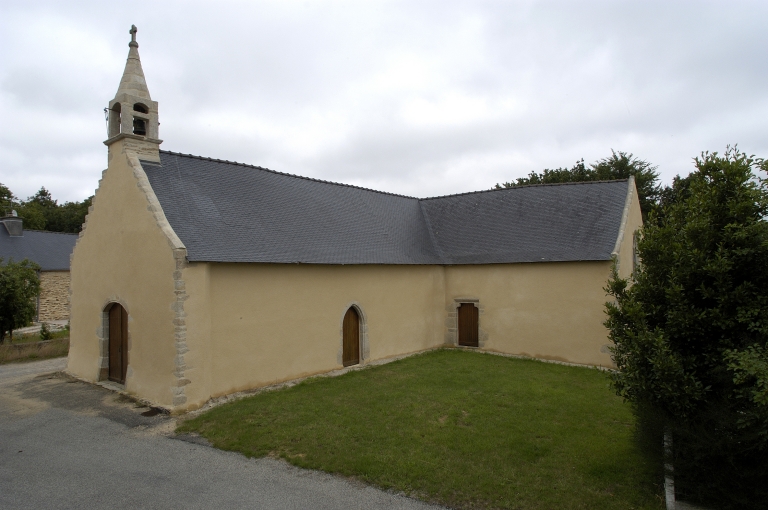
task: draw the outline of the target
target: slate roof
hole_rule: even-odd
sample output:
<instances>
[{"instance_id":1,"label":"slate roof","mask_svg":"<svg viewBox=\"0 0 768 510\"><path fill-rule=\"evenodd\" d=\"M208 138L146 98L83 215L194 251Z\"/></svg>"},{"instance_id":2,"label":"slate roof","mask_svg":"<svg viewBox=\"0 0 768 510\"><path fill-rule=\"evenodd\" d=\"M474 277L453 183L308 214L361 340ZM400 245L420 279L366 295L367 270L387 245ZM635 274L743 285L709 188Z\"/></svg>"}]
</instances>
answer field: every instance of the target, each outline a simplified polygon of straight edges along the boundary
<instances>
[{"instance_id":1,"label":"slate roof","mask_svg":"<svg viewBox=\"0 0 768 510\"><path fill-rule=\"evenodd\" d=\"M421 199L285 174L258 167L160 150L161 163L140 161L171 226L186 247L189 261L337 264L474 264L590 260L609 260L619 231L628 188L626 180L556 185L530 186Z\"/></svg>"},{"instance_id":2,"label":"slate roof","mask_svg":"<svg viewBox=\"0 0 768 510\"><path fill-rule=\"evenodd\" d=\"M35 262L40 265L42 271L68 271L70 267L70 257L79 234L72 234L31 230L24 230L22 237L10 237L4 225L0 225L0 256L6 264L11 258L15 262L19 262L26 258Z\"/></svg>"}]
</instances>

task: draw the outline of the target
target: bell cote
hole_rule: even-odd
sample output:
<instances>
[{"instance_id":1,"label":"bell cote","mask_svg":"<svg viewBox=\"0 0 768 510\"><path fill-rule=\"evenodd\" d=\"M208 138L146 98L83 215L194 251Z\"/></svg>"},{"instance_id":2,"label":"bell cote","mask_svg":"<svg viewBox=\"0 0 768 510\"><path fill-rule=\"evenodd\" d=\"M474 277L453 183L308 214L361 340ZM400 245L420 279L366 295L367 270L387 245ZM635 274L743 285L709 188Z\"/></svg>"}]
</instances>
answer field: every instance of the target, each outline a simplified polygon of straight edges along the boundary
<instances>
[{"instance_id":1,"label":"bell cote","mask_svg":"<svg viewBox=\"0 0 768 510\"><path fill-rule=\"evenodd\" d=\"M113 143L124 140L123 148L131 148L140 153L142 157L149 156L158 156L159 144L163 142L159 138L158 103L152 100L147 86L140 60L136 38L137 29L134 24L129 32L131 37L128 56L124 72L114 99L110 101L107 111L108 133L108 138L104 143L111 148Z\"/></svg>"}]
</instances>

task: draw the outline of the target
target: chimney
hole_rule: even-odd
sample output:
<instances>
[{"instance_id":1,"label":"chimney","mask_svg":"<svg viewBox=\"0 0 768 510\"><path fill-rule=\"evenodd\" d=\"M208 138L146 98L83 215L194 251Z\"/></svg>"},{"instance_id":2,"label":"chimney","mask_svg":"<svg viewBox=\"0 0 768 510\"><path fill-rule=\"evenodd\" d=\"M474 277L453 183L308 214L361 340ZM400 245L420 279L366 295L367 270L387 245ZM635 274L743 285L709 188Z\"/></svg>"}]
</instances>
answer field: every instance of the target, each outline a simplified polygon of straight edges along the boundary
<instances>
[{"instance_id":1,"label":"chimney","mask_svg":"<svg viewBox=\"0 0 768 510\"><path fill-rule=\"evenodd\" d=\"M22 218L18 217L17 212L13 210L4 217L0 219L0 222L2 222L7 230L10 237L23 237L23 222Z\"/></svg>"}]
</instances>

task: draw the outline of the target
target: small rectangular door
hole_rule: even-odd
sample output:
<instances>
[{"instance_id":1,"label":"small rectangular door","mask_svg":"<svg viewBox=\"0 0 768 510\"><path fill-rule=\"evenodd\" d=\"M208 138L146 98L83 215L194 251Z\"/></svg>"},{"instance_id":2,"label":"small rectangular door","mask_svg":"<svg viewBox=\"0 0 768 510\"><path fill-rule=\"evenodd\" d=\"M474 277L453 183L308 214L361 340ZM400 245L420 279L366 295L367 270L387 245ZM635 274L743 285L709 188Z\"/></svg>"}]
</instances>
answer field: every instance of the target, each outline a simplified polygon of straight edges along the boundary
<instances>
[{"instance_id":1,"label":"small rectangular door","mask_svg":"<svg viewBox=\"0 0 768 510\"><path fill-rule=\"evenodd\" d=\"M462 303L458 309L458 328L459 336L458 343L462 346L467 346L478 347L478 309L471 303Z\"/></svg>"},{"instance_id":2,"label":"small rectangular door","mask_svg":"<svg viewBox=\"0 0 768 510\"><path fill-rule=\"evenodd\" d=\"M109 336L108 346L109 350L109 369L108 376L109 380L122 384L125 383L128 361L127 347L128 325L128 319L126 310L120 305L115 302L109 310L108 314L109 328L108 326Z\"/></svg>"}]
</instances>

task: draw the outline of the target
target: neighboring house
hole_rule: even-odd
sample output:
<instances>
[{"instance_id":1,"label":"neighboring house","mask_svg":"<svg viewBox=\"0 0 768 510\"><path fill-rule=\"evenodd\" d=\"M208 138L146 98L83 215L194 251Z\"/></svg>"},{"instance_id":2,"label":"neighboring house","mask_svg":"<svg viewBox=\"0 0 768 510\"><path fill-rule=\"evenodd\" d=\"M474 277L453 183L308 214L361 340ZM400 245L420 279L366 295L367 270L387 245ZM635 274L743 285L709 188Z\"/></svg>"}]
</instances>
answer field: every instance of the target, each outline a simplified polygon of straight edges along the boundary
<instances>
[{"instance_id":1,"label":"neighboring house","mask_svg":"<svg viewBox=\"0 0 768 510\"><path fill-rule=\"evenodd\" d=\"M72 314L68 372L91 381L109 379L157 405L177 410L198 408L210 398L348 366L443 346L458 346L591 365L612 365L604 322L605 286L614 260L624 277L633 271L633 233L642 223L634 180L525 187L419 199L284 174L258 167L159 150L158 103L150 99L134 38L118 92L109 105L108 168L104 172L72 258Z\"/></svg>"},{"instance_id":2,"label":"neighboring house","mask_svg":"<svg viewBox=\"0 0 768 510\"><path fill-rule=\"evenodd\" d=\"M25 259L35 262L40 266L41 291L38 300L36 321L41 322L69 319L70 257L79 234L74 234L29 230L24 230L22 219L13 213L0 219L5 228L0 227L0 256L5 264L10 261L19 262Z\"/></svg>"}]
</instances>

